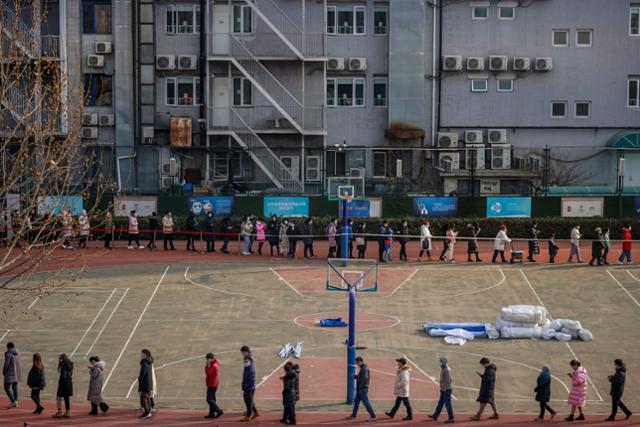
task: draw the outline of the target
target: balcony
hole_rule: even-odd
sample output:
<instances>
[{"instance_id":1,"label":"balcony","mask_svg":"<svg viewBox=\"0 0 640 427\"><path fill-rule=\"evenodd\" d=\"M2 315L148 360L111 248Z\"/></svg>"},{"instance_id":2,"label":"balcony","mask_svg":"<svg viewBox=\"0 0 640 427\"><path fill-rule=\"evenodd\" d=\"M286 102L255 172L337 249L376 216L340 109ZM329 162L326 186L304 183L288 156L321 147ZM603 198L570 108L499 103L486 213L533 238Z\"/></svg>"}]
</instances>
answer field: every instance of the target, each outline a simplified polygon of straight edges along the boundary
<instances>
[{"instance_id":1,"label":"balcony","mask_svg":"<svg viewBox=\"0 0 640 427\"><path fill-rule=\"evenodd\" d=\"M238 130L230 119L231 115L231 108L242 119L243 125L245 124L257 133L298 133L297 129L284 117L276 107L272 106L235 106L233 107L209 107L209 129L215 133L217 131L225 132ZM311 107L303 108L295 106L296 118L300 117L300 123L306 134L324 134L324 107Z\"/></svg>"}]
</instances>

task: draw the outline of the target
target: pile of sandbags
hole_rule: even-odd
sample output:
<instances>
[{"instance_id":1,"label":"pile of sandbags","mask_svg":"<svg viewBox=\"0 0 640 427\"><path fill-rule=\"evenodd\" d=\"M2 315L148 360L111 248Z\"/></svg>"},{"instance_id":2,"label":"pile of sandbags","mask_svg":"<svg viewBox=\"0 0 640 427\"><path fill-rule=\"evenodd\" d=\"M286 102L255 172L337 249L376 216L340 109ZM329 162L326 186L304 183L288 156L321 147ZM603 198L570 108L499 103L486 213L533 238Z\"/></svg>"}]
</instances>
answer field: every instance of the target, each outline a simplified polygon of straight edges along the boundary
<instances>
[{"instance_id":1,"label":"pile of sandbags","mask_svg":"<svg viewBox=\"0 0 640 427\"><path fill-rule=\"evenodd\" d=\"M573 340L592 341L593 339L593 335L590 330L583 328L580 321L567 319L554 319L543 331L542 338L547 340L554 339L565 342Z\"/></svg>"}]
</instances>

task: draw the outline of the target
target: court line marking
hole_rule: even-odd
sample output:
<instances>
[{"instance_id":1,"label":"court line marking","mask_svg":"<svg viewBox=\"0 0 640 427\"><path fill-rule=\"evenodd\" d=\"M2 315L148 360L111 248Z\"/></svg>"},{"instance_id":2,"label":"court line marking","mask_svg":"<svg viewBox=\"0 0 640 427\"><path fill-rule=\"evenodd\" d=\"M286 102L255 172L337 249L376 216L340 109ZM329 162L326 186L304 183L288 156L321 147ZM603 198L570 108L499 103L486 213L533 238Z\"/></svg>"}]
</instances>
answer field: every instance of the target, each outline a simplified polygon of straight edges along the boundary
<instances>
[{"instance_id":1,"label":"court line marking","mask_svg":"<svg viewBox=\"0 0 640 427\"><path fill-rule=\"evenodd\" d=\"M271 267L269 267L269 270L276 275L279 279L279 280L283 282L288 286L297 294L302 297L303 297L302 293L301 293L285 279Z\"/></svg>"},{"instance_id":2,"label":"court line marking","mask_svg":"<svg viewBox=\"0 0 640 427\"><path fill-rule=\"evenodd\" d=\"M120 299L114 308L102 327L89 348L85 354L86 358L90 353L99 339L117 310L127 294L130 288L124 288L124 292Z\"/></svg>"},{"instance_id":3,"label":"court line marking","mask_svg":"<svg viewBox=\"0 0 640 427\"><path fill-rule=\"evenodd\" d=\"M153 292L149 298L146 304L127 339L107 377L104 382L102 387L102 391L104 391L109 381L116 369L118 364L122 357L127 347L139 325L143 317L150 305L158 290L166 275L170 268L170 266L167 266L164 271L155 288Z\"/></svg>"},{"instance_id":4,"label":"court line marking","mask_svg":"<svg viewBox=\"0 0 640 427\"><path fill-rule=\"evenodd\" d=\"M525 274L522 268L520 268L520 272L522 276L528 285L530 289L542 307L546 309L548 314L549 318L553 319L553 318L537 292ZM604 401L604 400L595 385L591 379L589 375L586 375L587 380L591 385L594 390L600 401ZM577 356L572 348L568 342L564 343L575 360L581 360Z\"/></svg>"},{"instance_id":5,"label":"court line marking","mask_svg":"<svg viewBox=\"0 0 640 427\"><path fill-rule=\"evenodd\" d=\"M415 268L413 272L398 286L397 285L396 289L391 292L391 296L392 296L397 292L408 282L419 272L419 268Z\"/></svg>"},{"instance_id":6,"label":"court line marking","mask_svg":"<svg viewBox=\"0 0 640 427\"><path fill-rule=\"evenodd\" d=\"M640 308L640 303L626 288L618 279L616 279L614 275L608 269L606 270L609 275L622 289L631 299L635 304L637 306Z\"/></svg>"},{"instance_id":7,"label":"court line marking","mask_svg":"<svg viewBox=\"0 0 640 427\"><path fill-rule=\"evenodd\" d=\"M0 337L0 342L2 342L5 337L11 332L11 329L7 329L5 333L1 336Z\"/></svg>"},{"instance_id":8,"label":"court line marking","mask_svg":"<svg viewBox=\"0 0 640 427\"><path fill-rule=\"evenodd\" d=\"M262 377L261 381L257 384L255 388L256 390L266 383L275 373L282 369L285 364L290 360L290 358L286 358L273 370L267 375Z\"/></svg>"},{"instance_id":9,"label":"court line marking","mask_svg":"<svg viewBox=\"0 0 640 427\"><path fill-rule=\"evenodd\" d=\"M70 358L73 358L79 347L84 340L103 311L106 306L112 298L115 293L119 288L115 288L106 300L102 305L94 318L88 327L83 334L73 350L70 355Z\"/></svg>"},{"instance_id":10,"label":"court line marking","mask_svg":"<svg viewBox=\"0 0 640 427\"><path fill-rule=\"evenodd\" d=\"M630 270L627 269L626 272L636 281L640 282L640 279L639 279L632 274Z\"/></svg>"},{"instance_id":11,"label":"court line marking","mask_svg":"<svg viewBox=\"0 0 640 427\"><path fill-rule=\"evenodd\" d=\"M30 310L37 302L40 298L38 295L33 301L27 308L27 310Z\"/></svg>"},{"instance_id":12,"label":"court line marking","mask_svg":"<svg viewBox=\"0 0 640 427\"><path fill-rule=\"evenodd\" d=\"M340 332L344 328L333 328L311 327L299 323L299 318L306 316L317 316L326 312L317 312L319 313L305 314L300 315L293 319L293 323L297 326L303 328L312 330L316 330L329 333ZM394 327L401 323L400 319L398 317L391 315L384 315L393 319L395 323L381 327L377 328L361 329L356 332L364 332L375 331L393 328ZM357 323L375 322L380 320L376 319L369 320L358 320ZM369 312L364 312L360 314L376 314Z\"/></svg>"}]
</instances>

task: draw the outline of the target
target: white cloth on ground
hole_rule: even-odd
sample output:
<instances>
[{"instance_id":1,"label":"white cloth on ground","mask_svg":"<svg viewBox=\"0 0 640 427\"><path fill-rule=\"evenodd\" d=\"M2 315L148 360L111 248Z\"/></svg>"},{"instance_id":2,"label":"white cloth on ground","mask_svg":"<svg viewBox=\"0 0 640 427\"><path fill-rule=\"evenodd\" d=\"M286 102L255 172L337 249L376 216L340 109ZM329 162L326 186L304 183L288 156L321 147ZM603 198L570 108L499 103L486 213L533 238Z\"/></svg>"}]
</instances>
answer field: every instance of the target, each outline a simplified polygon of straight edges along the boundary
<instances>
[{"instance_id":1,"label":"white cloth on ground","mask_svg":"<svg viewBox=\"0 0 640 427\"><path fill-rule=\"evenodd\" d=\"M554 338L559 341L566 342L571 341L571 335L566 334L561 332L556 332Z\"/></svg>"},{"instance_id":2,"label":"white cloth on ground","mask_svg":"<svg viewBox=\"0 0 640 427\"><path fill-rule=\"evenodd\" d=\"M436 329L429 330L429 335L436 337L444 337L449 336L462 338L466 340L473 340L475 336L471 332L461 329L452 329L450 330Z\"/></svg>"},{"instance_id":3,"label":"white cloth on ground","mask_svg":"<svg viewBox=\"0 0 640 427\"><path fill-rule=\"evenodd\" d=\"M457 345L461 346L465 344L467 341L466 339L459 337L451 336L447 336L444 338L444 342L451 345Z\"/></svg>"}]
</instances>

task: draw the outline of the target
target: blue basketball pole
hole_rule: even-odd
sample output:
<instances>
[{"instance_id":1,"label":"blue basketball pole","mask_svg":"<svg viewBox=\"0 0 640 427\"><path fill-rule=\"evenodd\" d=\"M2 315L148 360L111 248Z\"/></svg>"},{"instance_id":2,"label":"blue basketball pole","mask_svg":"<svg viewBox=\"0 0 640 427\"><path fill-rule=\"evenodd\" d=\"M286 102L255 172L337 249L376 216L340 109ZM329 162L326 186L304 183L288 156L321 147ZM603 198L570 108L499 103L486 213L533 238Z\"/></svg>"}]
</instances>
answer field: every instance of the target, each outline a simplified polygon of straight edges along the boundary
<instances>
[{"instance_id":1,"label":"blue basketball pole","mask_svg":"<svg viewBox=\"0 0 640 427\"><path fill-rule=\"evenodd\" d=\"M349 257L349 235L351 231L348 224L347 203L347 199L342 199L342 215L343 219L342 230L340 238L341 244L340 258L346 261ZM349 262L345 261L342 263L344 268L347 266Z\"/></svg>"},{"instance_id":2,"label":"blue basketball pole","mask_svg":"<svg viewBox=\"0 0 640 427\"><path fill-rule=\"evenodd\" d=\"M356 365L355 361L356 355L356 289L354 285L349 285L349 313L347 351L347 396L346 403L351 404L355 401L356 385L354 376L356 372ZM344 260L341 265L344 267L348 266L349 252L349 247L350 235L352 231L348 223L347 204L347 200L343 198L342 205L343 223L341 237L341 250L340 257Z\"/></svg>"}]
</instances>

